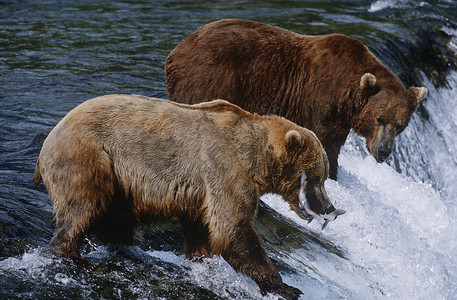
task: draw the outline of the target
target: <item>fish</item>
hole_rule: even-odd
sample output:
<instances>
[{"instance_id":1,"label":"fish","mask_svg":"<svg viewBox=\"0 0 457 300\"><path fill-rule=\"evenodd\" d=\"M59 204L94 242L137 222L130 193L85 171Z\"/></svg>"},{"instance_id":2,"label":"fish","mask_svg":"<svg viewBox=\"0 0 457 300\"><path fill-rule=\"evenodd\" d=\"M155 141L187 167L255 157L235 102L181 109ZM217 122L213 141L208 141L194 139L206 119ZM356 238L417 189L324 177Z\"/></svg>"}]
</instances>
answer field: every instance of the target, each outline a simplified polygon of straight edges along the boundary
<instances>
[{"instance_id":1,"label":"fish","mask_svg":"<svg viewBox=\"0 0 457 300\"><path fill-rule=\"evenodd\" d=\"M312 222L316 216L319 216L325 220L324 224L322 226L322 231L326 228L330 221L334 221L339 216L345 213L346 211L342 209L336 209L332 206L323 214L319 214L315 212L311 209L305 193L306 175L304 171L302 171L301 178L301 183L299 192L298 196L299 204L298 206L301 211L307 214L303 214L308 223Z\"/></svg>"},{"instance_id":2,"label":"fish","mask_svg":"<svg viewBox=\"0 0 457 300\"><path fill-rule=\"evenodd\" d=\"M324 215L320 215L325 221L323 225L322 226L322 230L325 229L330 221L334 221L340 215L344 214L346 211L342 209L336 209L332 211L333 212L322 214Z\"/></svg>"}]
</instances>

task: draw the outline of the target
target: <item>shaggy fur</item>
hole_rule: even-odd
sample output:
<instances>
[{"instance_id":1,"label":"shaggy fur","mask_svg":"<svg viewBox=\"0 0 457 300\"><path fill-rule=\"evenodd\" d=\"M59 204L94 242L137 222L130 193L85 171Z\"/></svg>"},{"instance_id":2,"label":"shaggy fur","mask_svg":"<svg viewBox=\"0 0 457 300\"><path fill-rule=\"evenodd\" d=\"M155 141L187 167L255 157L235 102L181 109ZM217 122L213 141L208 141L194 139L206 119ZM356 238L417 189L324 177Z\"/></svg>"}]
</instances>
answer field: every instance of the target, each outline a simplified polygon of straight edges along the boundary
<instances>
[{"instance_id":1,"label":"shaggy fur","mask_svg":"<svg viewBox=\"0 0 457 300\"><path fill-rule=\"evenodd\" d=\"M276 27L246 20L228 19L207 24L190 35L170 53L166 63L166 81L170 99L178 102L193 103L220 98L225 99L251 112L280 115L315 132L327 152L330 163L330 178L337 179L338 154L351 128L366 139L367 148L378 162L382 162L390 155L395 137L407 126L412 114L427 94L427 89L414 87L405 90L402 84L359 40L340 34L335 34L316 36L302 35Z\"/></svg>"},{"instance_id":2,"label":"shaggy fur","mask_svg":"<svg viewBox=\"0 0 457 300\"><path fill-rule=\"evenodd\" d=\"M254 227L259 197L266 192L280 193L300 216L297 197L302 169L307 173L307 188L318 187L322 188L329 169L326 153L316 136L311 132L281 117L251 114L228 102L220 100L190 106L169 101L129 95L108 95L87 101L69 112L50 133L44 143L37 163L34 181L36 186L43 179L54 205L56 224L55 232L50 244L54 252L83 263L78 247L84 235L91 232L105 242L133 243L133 228L143 223L177 216L183 224L187 258L220 255L236 270L254 279L263 293L275 292L290 300L298 297L300 291L283 283L263 248ZM333 205L325 195L311 203L313 210L322 214Z\"/></svg>"}]
</instances>

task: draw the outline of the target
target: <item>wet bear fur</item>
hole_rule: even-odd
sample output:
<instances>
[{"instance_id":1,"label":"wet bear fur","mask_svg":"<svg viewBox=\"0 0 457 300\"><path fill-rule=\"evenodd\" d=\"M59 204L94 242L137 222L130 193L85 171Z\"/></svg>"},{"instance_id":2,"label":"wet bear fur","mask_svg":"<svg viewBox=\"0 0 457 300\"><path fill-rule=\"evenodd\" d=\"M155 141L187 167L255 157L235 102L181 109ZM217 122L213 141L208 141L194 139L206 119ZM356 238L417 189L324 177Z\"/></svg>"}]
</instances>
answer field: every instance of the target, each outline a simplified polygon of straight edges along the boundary
<instances>
[{"instance_id":1,"label":"wet bear fur","mask_svg":"<svg viewBox=\"0 0 457 300\"><path fill-rule=\"evenodd\" d=\"M406 90L396 76L387 69L359 40L340 34L313 36L299 34L273 26L247 20L225 19L205 25L190 35L169 54L166 63L166 82L170 100L186 103L195 103L212 99L223 98L251 112L280 115L315 132L326 150L330 163L330 178L337 179L339 152L351 129L366 139L367 149L379 163L385 161L391 153L395 136L402 132L409 122L412 114L427 94L426 88L412 87Z\"/></svg>"},{"instance_id":2,"label":"wet bear fur","mask_svg":"<svg viewBox=\"0 0 457 300\"><path fill-rule=\"evenodd\" d=\"M260 195L268 192L279 193L299 215L297 197L302 169L306 172L309 188L323 185L329 169L326 153L316 136L311 132L281 117L251 114L228 102L220 100L194 105L185 105L163 100L131 95L108 95L86 101L71 111L58 123L45 140L37 162L34 181L36 185L43 181L52 200L55 212L56 228L49 246L54 253L70 258L83 265L87 263L81 256L78 248L84 236L90 232L104 242L133 244L134 228L141 224L176 217L182 222L187 258L221 255L235 270L255 279L262 293L275 292L288 299L296 299L301 291L285 284L266 253L254 228ZM322 213L332 205L325 201L314 205L313 210Z\"/></svg>"}]
</instances>

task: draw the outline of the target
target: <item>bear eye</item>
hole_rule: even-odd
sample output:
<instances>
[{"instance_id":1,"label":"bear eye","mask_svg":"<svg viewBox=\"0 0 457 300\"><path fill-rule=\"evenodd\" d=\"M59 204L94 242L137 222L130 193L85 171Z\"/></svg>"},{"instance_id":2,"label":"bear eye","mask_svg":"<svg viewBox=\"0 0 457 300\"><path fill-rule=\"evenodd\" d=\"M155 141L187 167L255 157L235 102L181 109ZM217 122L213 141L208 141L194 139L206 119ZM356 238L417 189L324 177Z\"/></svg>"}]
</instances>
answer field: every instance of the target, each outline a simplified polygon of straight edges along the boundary
<instances>
[{"instance_id":1,"label":"bear eye","mask_svg":"<svg viewBox=\"0 0 457 300\"><path fill-rule=\"evenodd\" d=\"M385 125L385 121L381 118L377 118L377 121L379 125Z\"/></svg>"}]
</instances>

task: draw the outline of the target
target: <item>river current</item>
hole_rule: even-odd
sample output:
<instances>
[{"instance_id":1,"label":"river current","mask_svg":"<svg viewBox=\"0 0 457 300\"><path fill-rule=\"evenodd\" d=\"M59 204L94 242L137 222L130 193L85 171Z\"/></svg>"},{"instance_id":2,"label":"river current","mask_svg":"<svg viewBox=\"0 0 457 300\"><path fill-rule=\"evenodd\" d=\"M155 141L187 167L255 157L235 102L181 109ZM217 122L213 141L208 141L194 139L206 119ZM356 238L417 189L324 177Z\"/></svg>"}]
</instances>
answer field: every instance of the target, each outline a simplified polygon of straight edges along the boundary
<instances>
[{"instance_id":1,"label":"river current","mask_svg":"<svg viewBox=\"0 0 457 300\"><path fill-rule=\"evenodd\" d=\"M49 132L69 110L87 99L106 94L123 93L165 98L164 63L169 52L189 34L204 24L223 18L244 18L275 25L304 34L342 33L362 40L377 57L408 86L426 86L429 92L405 131L397 138L393 155L387 163L379 164L366 152L363 138L350 134L339 158L339 181L326 181L326 189L334 204L348 212L323 230L320 219L308 224L293 213L278 195L263 195L256 227L264 245L286 283L300 288L305 294L301 299L457 299L457 1L444 0L434 1L392 0L364 1L145 1L82 1L70 0L10 1L0 0L0 299L258 299L262 296L253 280L236 273L220 256L194 263L185 259L181 229L175 222L146 226L136 233L136 247L104 246L86 238L82 250L83 256L98 265L90 274L65 260L47 257L40 254L53 235L53 214L51 201L43 185L35 189L32 180L36 161L43 142ZM273 294L264 299L277 299Z\"/></svg>"}]
</instances>

